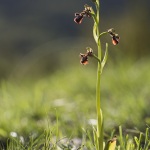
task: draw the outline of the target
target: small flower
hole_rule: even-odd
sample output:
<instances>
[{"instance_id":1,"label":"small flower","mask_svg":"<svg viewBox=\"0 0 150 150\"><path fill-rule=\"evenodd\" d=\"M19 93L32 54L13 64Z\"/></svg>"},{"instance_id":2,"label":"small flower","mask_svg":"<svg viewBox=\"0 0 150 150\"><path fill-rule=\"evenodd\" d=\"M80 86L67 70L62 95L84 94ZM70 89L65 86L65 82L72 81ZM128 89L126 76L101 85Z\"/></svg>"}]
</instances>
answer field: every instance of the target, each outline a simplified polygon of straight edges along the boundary
<instances>
[{"instance_id":1,"label":"small flower","mask_svg":"<svg viewBox=\"0 0 150 150\"><path fill-rule=\"evenodd\" d=\"M120 36L119 38L118 34L116 34L112 37L112 41L113 45L117 45L119 42Z\"/></svg>"},{"instance_id":2,"label":"small flower","mask_svg":"<svg viewBox=\"0 0 150 150\"><path fill-rule=\"evenodd\" d=\"M77 24L81 24L83 19L83 15L80 13L75 13L75 17L74 20Z\"/></svg>"},{"instance_id":3,"label":"small flower","mask_svg":"<svg viewBox=\"0 0 150 150\"><path fill-rule=\"evenodd\" d=\"M84 54L80 53L81 60L80 61L81 64L86 65L88 64L88 58L87 54Z\"/></svg>"},{"instance_id":4,"label":"small flower","mask_svg":"<svg viewBox=\"0 0 150 150\"><path fill-rule=\"evenodd\" d=\"M86 8L80 13L75 13L75 17L74 20L77 24L81 24L84 17L91 17L91 7L90 7L87 5L83 6Z\"/></svg>"},{"instance_id":5,"label":"small flower","mask_svg":"<svg viewBox=\"0 0 150 150\"><path fill-rule=\"evenodd\" d=\"M113 45L117 45L119 42L120 38L118 34L116 34L114 29L112 28L107 31L110 35L112 37L112 41Z\"/></svg>"},{"instance_id":6,"label":"small flower","mask_svg":"<svg viewBox=\"0 0 150 150\"><path fill-rule=\"evenodd\" d=\"M80 61L81 64L86 65L88 64L88 56L91 57L93 56L93 50L89 47L85 48L87 49L87 52L84 54L80 53L81 60Z\"/></svg>"}]
</instances>

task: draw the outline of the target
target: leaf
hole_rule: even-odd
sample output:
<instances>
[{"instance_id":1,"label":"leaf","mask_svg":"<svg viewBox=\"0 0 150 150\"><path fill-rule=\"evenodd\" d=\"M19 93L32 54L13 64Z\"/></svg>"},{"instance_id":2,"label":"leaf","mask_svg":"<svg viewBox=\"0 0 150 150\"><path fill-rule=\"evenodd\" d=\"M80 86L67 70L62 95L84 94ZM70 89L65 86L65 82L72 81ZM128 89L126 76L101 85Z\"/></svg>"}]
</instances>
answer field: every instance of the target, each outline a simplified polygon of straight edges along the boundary
<instances>
[{"instance_id":1,"label":"leaf","mask_svg":"<svg viewBox=\"0 0 150 150\"><path fill-rule=\"evenodd\" d=\"M95 21L93 28L93 36L95 40L96 44L98 42L98 38L96 33L97 31L96 32L97 28L97 25Z\"/></svg>"},{"instance_id":2,"label":"leaf","mask_svg":"<svg viewBox=\"0 0 150 150\"><path fill-rule=\"evenodd\" d=\"M119 130L120 138L120 143L121 149L125 149L125 145L122 132L122 128L123 127L119 126Z\"/></svg>"},{"instance_id":3,"label":"leaf","mask_svg":"<svg viewBox=\"0 0 150 150\"><path fill-rule=\"evenodd\" d=\"M106 47L104 56L101 64L102 68L102 71L104 66L105 66L108 56L108 43L106 43Z\"/></svg>"},{"instance_id":4,"label":"leaf","mask_svg":"<svg viewBox=\"0 0 150 150\"><path fill-rule=\"evenodd\" d=\"M97 150L99 146L98 145L98 139L96 130L94 126L93 127L93 134L94 140L94 144L96 148Z\"/></svg>"},{"instance_id":5,"label":"leaf","mask_svg":"<svg viewBox=\"0 0 150 150\"><path fill-rule=\"evenodd\" d=\"M137 137L135 136L134 138L135 142L137 145L138 146L139 145L139 141Z\"/></svg>"}]
</instances>

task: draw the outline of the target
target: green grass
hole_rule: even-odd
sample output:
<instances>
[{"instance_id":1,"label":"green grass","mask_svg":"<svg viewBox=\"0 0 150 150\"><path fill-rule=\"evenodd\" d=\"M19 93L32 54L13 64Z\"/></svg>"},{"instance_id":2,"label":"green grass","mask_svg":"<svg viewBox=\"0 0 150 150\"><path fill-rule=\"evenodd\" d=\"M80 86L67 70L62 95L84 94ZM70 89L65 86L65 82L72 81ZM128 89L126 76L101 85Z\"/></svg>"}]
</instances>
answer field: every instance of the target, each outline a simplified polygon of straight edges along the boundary
<instances>
[{"instance_id":1,"label":"green grass","mask_svg":"<svg viewBox=\"0 0 150 150\"><path fill-rule=\"evenodd\" d=\"M32 147L41 146L46 141L54 141L53 144L56 149L55 144L57 143L54 138L58 136L60 141L65 138L70 139L65 143L69 143L71 139L82 139L86 141L85 135L82 128L91 130L91 126L88 122L89 119L96 119L95 100L95 82L96 84L95 68L93 64L89 64L88 66L81 66L80 64L75 66L74 65L68 68L63 68L57 71L53 74L35 81L29 79L25 81L11 81L13 80L2 81L0 87L0 101L1 105L0 110L1 117L0 118L0 137L2 145L6 144L8 140L6 139L12 139L11 133L13 132L17 133L17 138L14 139L19 141L21 136L26 144L17 145L20 150L22 145L26 148L33 149ZM115 129L115 134L118 134L118 126L122 125L124 132L133 135L130 129L135 129L145 132L146 124L150 125L150 114L149 109L150 103L149 101L150 95L149 91L150 87L150 73L149 66L150 62L147 58L136 62L130 61L121 61L117 64L108 61L107 65L103 72L101 88L102 92L102 105L105 124L105 137L109 138L112 130ZM83 143L91 146L90 143L83 142ZM46 140L44 135L48 135ZM12 146L16 146L14 143Z\"/></svg>"}]
</instances>

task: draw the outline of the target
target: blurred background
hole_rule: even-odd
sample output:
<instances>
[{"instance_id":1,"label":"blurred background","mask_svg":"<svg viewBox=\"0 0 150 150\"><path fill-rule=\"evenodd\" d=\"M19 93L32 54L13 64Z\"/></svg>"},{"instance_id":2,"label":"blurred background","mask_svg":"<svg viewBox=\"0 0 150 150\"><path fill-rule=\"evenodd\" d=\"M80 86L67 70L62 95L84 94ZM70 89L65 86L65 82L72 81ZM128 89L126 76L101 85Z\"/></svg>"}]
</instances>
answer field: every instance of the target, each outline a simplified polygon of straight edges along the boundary
<instances>
[{"instance_id":1,"label":"blurred background","mask_svg":"<svg viewBox=\"0 0 150 150\"><path fill-rule=\"evenodd\" d=\"M95 117L95 93L96 71L96 62L91 59L88 66L82 66L79 62L79 52L84 53L87 46L92 47L96 54L96 45L92 36L92 30L93 20L88 18L84 19L81 25L74 24L74 12L81 12L85 3L94 7L92 2L88 0L57 0L53 1L47 0L26 0L22 1L16 0L0 0L0 65L1 97L0 101L2 105L0 109L2 125L0 125L1 135L6 136L8 131L17 130L19 125L19 132L28 133L39 126L40 130L43 126L39 120L42 120L51 107L59 107L68 106L63 111L62 119L65 123L64 124L70 126L72 117L68 114L73 108L73 116L78 120L79 116L88 119ZM145 126L150 123L150 115L149 106L150 96L149 92L150 86L150 72L149 68L150 62L150 50L149 46L150 24L150 1L130 0L101 0L101 32L113 27L120 36L120 44L114 47L111 43L111 38L107 35L102 38L102 48L105 49L105 43L109 42L109 58L102 79L102 103L106 120L106 128L112 129L122 124L130 128L136 127L140 129L144 130ZM29 119L33 119L32 126L30 120L30 128L27 129ZM11 129L6 120L12 120ZM55 120L55 112L51 120Z\"/></svg>"},{"instance_id":2,"label":"blurred background","mask_svg":"<svg viewBox=\"0 0 150 150\"><path fill-rule=\"evenodd\" d=\"M0 0L0 27L1 31L0 38L0 78L8 78L11 76L20 76L24 75L38 77L44 74L51 73L61 65L71 63L67 62L69 58L77 63L78 59L78 53L84 51L84 47L95 44L92 38L92 26L93 22L92 19L84 19L83 24L78 25L73 22L75 12L79 12L83 10L83 5L87 3L92 5L89 0L75 1L67 1L63 0L60 2L56 0L52 2L47 0L41 1L40 0L34 1L20 1L16 0L12 1L8 0L4 1ZM148 0L140 1L132 1L116 0L114 1L106 0L101 2L101 31L105 31L110 28L115 28L117 33L120 35L121 39L119 46L115 47L110 46L111 55L122 55L119 57L134 57L139 58L149 55L149 37L150 29L149 31L150 21L149 16L150 12L149 7L150 3ZM106 41L111 43L110 37L106 37L102 42L104 46ZM62 61L60 57L65 59L67 61ZM70 54L66 57L69 52Z\"/></svg>"}]
</instances>

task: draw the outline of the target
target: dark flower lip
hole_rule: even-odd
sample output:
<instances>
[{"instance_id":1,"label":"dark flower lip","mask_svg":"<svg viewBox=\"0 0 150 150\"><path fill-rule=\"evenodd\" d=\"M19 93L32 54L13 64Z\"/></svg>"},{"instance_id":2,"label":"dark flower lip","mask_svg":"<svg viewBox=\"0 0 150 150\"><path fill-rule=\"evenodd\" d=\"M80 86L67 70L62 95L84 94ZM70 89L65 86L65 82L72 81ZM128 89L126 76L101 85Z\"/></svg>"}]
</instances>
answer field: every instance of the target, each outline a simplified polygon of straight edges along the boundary
<instances>
[{"instance_id":1,"label":"dark flower lip","mask_svg":"<svg viewBox=\"0 0 150 150\"><path fill-rule=\"evenodd\" d=\"M119 42L120 38L118 34L116 34L114 29L112 28L107 31L110 35L112 37L112 41L113 45L117 45Z\"/></svg>"},{"instance_id":2,"label":"dark flower lip","mask_svg":"<svg viewBox=\"0 0 150 150\"><path fill-rule=\"evenodd\" d=\"M117 45L119 42L120 37L118 36L114 36L113 35L112 40L113 45Z\"/></svg>"},{"instance_id":3,"label":"dark flower lip","mask_svg":"<svg viewBox=\"0 0 150 150\"><path fill-rule=\"evenodd\" d=\"M83 19L83 15L78 13L75 13L74 23L75 21L77 24L81 24Z\"/></svg>"},{"instance_id":4,"label":"dark flower lip","mask_svg":"<svg viewBox=\"0 0 150 150\"><path fill-rule=\"evenodd\" d=\"M88 60L83 62L80 61L81 64L83 65L87 65L88 64Z\"/></svg>"},{"instance_id":5,"label":"dark flower lip","mask_svg":"<svg viewBox=\"0 0 150 150\"><path fill-rule=\"evenodd\" d=\"M88 64L88 59L87 55L83 54L80 53L81 60L80 61L81 64L86 65Z\"/></svg>"}]
</instances>

